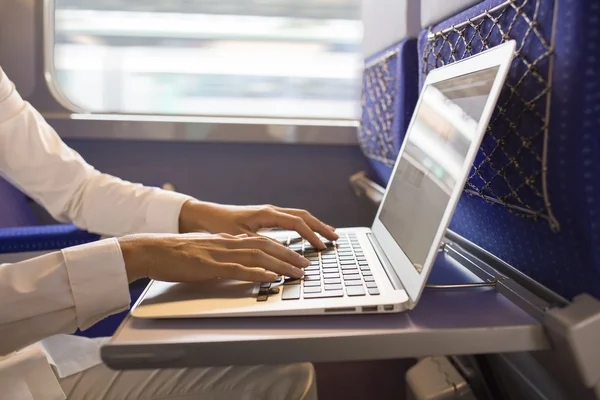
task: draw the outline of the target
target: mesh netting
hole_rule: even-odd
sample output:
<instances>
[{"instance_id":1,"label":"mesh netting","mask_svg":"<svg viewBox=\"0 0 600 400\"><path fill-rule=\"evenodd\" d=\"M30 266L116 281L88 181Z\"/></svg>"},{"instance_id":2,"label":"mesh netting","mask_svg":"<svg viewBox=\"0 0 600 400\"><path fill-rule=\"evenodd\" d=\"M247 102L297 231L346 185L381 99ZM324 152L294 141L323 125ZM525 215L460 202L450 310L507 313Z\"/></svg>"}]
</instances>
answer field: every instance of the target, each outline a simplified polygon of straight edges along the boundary
<instances>
[{"instance_id":1,"label":"mesh netting","mask_svg":"<svg viewBox=\"0 0 600 400\"><path fill-rule=\"evenodd\" d=\"M469 194L481 197L490 202L503 205L512 212L534 220L543 219L548 220L553 231L559 229L558 221L553 216L546 184L548 128L553 50L552 41L553 16L539 14L543 4L552 0L510 0L476 18L442 31L429 33L423 56L423 72L424 76L433 69L478 53L510 39L517 40L517 49L515 59L470 175L465 189Z\"/></svg>"},{"instance_id":2,"label":"mesh netting","mask_svg":"<svg viewBox=\"0 0 600 400\"><path fill-rule=\"evenodd\" d=\"M393 166L399 150L399 138L393 128L395 115L395 105L397 90L396 66L398 61L398 51L393 51L386 54L380 59L365 67L363 74L363 90L361 99L362 107L362 117L358 132L359 143L365 155L370 158L381 162L390 167Z\"/></svg>"}]
</instances>

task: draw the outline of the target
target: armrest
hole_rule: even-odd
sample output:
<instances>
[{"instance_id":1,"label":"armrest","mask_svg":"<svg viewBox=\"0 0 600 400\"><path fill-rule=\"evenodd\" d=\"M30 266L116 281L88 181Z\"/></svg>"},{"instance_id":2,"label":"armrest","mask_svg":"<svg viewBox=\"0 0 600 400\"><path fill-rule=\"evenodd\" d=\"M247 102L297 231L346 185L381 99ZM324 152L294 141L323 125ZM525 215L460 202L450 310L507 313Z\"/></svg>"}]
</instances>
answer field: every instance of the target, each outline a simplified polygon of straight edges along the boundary
<instances>
[{"instance_id":1,"label":"armrest","mask_svg":"<svg viewBox=\"0 0 600 400\"><path fill-rule=\"evenodd\" d=\"M51 225L5 228L0 228L0 254L25 252L46 251L57 250L98 240L101 236L81 230L74 225L70 224L58 224L56 225Z\"/></svg>"}]
</instances>

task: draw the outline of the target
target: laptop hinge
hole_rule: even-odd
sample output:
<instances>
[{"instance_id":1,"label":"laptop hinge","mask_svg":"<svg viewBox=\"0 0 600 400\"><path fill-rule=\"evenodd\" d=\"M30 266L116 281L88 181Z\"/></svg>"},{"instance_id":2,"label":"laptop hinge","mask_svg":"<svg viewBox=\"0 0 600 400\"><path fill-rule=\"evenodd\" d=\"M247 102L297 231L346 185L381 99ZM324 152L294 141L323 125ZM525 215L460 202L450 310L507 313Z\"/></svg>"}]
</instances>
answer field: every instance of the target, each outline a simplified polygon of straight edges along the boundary
<instances>
[{"instance_id":1,"label":"laptop hinge","mask_svg":"<svg viewBox=\"0 0 600 400\"><path fill-rule=\"evenodd\" d=\"M394 289L399 290L404 290L401 280L396 273L389 260L385 255L381 247L372 233L367 233L367 237L371 243L379 260L383 266L383 268Z\"/></svg>"}]
</instances>

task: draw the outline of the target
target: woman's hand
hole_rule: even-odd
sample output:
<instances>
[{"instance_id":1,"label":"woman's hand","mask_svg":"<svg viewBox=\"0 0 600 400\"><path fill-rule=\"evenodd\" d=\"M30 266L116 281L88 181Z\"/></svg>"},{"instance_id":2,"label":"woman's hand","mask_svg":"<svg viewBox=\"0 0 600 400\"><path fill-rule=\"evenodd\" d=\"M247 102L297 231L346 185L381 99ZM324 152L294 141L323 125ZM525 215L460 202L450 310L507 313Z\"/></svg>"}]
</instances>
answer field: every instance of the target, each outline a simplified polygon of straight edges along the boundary
<instances>
[{"instance_id":1,"label":"woman's hand","mask_svg":"<svg viewBox=\"0 0 600 400\"><path fill-rule=\"evenodd\" d=\"M180 234L134 235L122 237L119 241L125 262L129 282L145 277L161 281L178 282L198 282L214 279L232 279L246 281L267 282L274 281L278 274L298 278L304 275L302 268L309 266L309 261L305 258L276 242L263 237L250 237L246 235L234 236L226 234L213 235L197 234Z\"/></svg>"},{"instance_id":2,"label":"woman's hand","mask_svg":"<svg viewBox=\"0 0 600 400\"><path fill-rule=\"evenodd\" d=\"M253 237L260 229L273 228L281 228L296 231L318 249L324 249L325 245L321 242L315 232L330 240L337 240L338 236L332 227L320 221L305 210L282 208L269 205L257 206L229 206L190 200L183 205L180 215L179 225L181 233L203 231L212 233L245 234Z\"/></svg>"}]
</instances>

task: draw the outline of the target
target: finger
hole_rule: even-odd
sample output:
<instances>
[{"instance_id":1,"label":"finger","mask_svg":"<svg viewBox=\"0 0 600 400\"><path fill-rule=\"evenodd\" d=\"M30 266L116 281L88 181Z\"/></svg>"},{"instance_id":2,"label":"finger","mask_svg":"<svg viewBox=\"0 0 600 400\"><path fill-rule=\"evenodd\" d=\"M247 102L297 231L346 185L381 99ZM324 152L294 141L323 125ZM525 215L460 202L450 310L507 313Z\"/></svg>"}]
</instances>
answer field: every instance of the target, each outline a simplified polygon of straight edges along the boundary
<instances>
[{"instance_id":1,"label":"finger","mask_svg":"<svg viewBox=\"0 0 600 400\"><path fill-rule=\"evenodd\" d=\"M282 242L274 238L264 235L250 231L248 231L247 236L247 237L264 238L265 238L278 244L282 244Z\"/></svg>"},{"instance_id":2,"label":"finger","mask_svg":"<svg viewBox=\"0 0 600 400\"><path fill-rule=\"evenodd\" d=\"M266 270L275 272L277 274L299 278L303 276L304 274L303 270L292 265L265 252L256 248L251 248L249 249L239 249L231 251L226 255L227 262L229 262L243 265L247 267L262 268Z\"/></svg>"},{"instance_id":3,"label":"finger","mask_svg":"<svg viewBox=\"0 0 600 400\"><path fill-rule=\"evenodd\" d=\"M242 281L263 282L272 282L277 278L277 274L271 271L268 271L262 268L252 268L236 263L223 263L219 265L219 277L225 279L233 279Z\"/></svg>"},{"instance_id":4,"label":"finger","mask_svg":"<svg viewBox=\"0 0 600 400\"><path fill-rule=\"evenodd\" d=\"M273 210L266 216L267 220L266 223L270 224L274 224L278 227L295 231L311 243L316 249L325 249L326 247L321 241L315 233L301 217L286 213L277 210Z\"/></svg>"},{"instance_id":5,"label":"finger","mask_svg":"<svg viewBox=\"0 0 600 400\"><path fill-rule=\"evenodd\" d=\"M335 234L335 229L319 220L306 210L296 209L277 208L278 211L293 215L302 218L313 231L317 232L326 238L333 241L339 239L339 235Z\"/></svg>"},{"instance_id":6,"label":"finger","mask_svg":"<svg viewBox=\"0 0 600 400\"><path fill-rule=\"evenodd\" d=\"M256 249L261 251L296 268L304 268L310 266L310 261L300 255L296 252L289 249L276 241L271 241L264 237L252 237L237 243L237 249Z\"/></svg>"}]
</instances>

